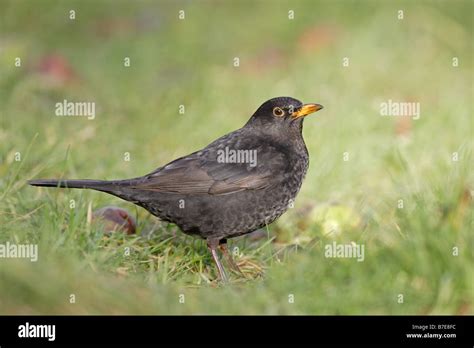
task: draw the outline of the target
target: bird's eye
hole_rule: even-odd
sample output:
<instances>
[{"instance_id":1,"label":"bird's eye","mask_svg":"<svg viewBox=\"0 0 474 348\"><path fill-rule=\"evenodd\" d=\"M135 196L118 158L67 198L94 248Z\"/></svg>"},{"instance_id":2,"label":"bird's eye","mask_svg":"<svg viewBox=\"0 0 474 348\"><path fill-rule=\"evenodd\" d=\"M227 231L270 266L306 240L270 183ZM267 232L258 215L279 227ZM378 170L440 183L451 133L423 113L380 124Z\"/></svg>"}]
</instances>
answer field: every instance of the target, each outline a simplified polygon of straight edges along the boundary
<instances>
[{"instance_id":1,"label":"bird's eye","mask_svg":"<svg viewBox=\"0 0 474 348\"><path fill-rule=\"evenodd\" d=\"M282 117L284 115L284 111L280 108L279 107L275 107L273 110L273 112L274 116L278 117Z\"/></svg>"}]
</instances>

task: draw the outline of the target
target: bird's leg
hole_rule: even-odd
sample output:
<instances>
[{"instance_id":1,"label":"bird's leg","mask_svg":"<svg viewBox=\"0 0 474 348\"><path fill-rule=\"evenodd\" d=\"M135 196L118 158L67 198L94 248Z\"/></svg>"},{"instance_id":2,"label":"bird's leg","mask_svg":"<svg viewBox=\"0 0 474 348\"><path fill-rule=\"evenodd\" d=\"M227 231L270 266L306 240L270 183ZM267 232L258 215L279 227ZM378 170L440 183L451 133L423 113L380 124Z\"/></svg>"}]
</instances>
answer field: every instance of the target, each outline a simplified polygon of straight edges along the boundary
<instances>
[{"instance_id":1,"label":"bird's leg","mask_svg":"<svg viewBox=\"0 0 474 348\"><path fill-rule=\"evenodd\" d=\"M233 270L241 275L245 275L243 273L235 262L232 256L229 252L227 246L227 241L228 240L224 239L220 241L219 247L221 250L226 260L229 264L230 266Z\"/></svg>"},{"instance_id":2,"label":"bird's leg","mask_svg":"<svg viewBox=\"0 0 474 348\"><path fill-rule=\"evenodd\" d=\"M223 267L219 259L218 253L217 252L217 248L219 244L219 240L213 239L211 239L206 242L210 251L214 261L216 264L220 277L223 282L227 282L228 280Z\"/></svg>"}]
</instances>

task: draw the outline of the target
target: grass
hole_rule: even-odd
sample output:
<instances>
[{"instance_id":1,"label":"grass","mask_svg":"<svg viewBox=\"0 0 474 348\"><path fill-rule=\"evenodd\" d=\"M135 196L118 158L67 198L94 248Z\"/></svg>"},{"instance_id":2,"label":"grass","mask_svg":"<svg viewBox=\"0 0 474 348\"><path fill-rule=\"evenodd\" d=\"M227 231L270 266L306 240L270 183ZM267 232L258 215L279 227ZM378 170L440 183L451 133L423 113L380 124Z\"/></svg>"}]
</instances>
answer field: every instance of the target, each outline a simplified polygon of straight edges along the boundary
<instances>
[{"instance_id":1,"label":"grass","mask_svg":"<svg viewBox=\"0 0 474 348\"><path fill-rule=\"evenodd\" d=\"M138 3L115 2L1 1L2 17L0 23L0 243L36 243L39 247L39 262L0 258L0 314L473 314L474 247L472 201L474 187L472 107L473 84L473 3L468 1L411 2L281 1L238 2L234 4L142 1ZM216 282L216 273L204 242L182 234L175 226L161 223L141 209L106 194L87 191L42 189L27 186L27 179L57 177L114 179L138 176L201 147L225 133L240 127L263 101L282 94L325 105L325 109L305 122L304 134L311 158L310 169L294 208L256 238L242 237L230 242L246 278L234 274L226 287ZM88 210L112 204L129 210L138 220L138 235L105 234L102 226L88 223ZM378 104L387 100L420 102L422 116L417 120L380 116ZM54 104L63 100L96 102L97 119L55 117ZM365 261L324 257L325 246L334 242L364 244ZM37 66L53 54L64 57L66 69L46 70ZM76 21L68 20L69 9L76 9ZM178 10L186 9L186 20L178 20ZM20 69L12 65L16 57L23 58ZM123 57L131 57L131 67L123 67ZM342 67L342 57L350 57L350 67ZM295 10L295 20L288 20L288 9ZM397 10L404 9L404 20L397 20ZM233 67L233 57L240 57L240 67ZM453 57L459 57L459 66L452 67ZM177 113L180 104L185 105L185 114ZM349 152L349 161L343 161L343 152ZM127 151L132 160L123 161Z\"/></svg>"}]
</instances>

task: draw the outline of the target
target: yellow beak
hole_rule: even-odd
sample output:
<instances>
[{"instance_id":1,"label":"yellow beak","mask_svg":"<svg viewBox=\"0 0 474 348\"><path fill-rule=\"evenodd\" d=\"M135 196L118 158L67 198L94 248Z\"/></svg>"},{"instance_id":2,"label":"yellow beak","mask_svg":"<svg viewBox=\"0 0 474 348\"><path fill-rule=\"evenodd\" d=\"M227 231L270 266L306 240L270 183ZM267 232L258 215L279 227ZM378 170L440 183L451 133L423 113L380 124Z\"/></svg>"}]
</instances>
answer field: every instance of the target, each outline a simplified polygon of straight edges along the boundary
<instances>
[{"instance_id":1,"label":"yellow beak","mask_svg":"<svg viewBox=\"0 0 474 348\"><path fill-rule=\"evenodd\" d=\"M304 104L304 105L294 112L293 111L292 117L296 119L297 118L304 117L310 114L318 111L324 108L323 107L323 106L319 104Z\"/></svg>"}]
</instances>

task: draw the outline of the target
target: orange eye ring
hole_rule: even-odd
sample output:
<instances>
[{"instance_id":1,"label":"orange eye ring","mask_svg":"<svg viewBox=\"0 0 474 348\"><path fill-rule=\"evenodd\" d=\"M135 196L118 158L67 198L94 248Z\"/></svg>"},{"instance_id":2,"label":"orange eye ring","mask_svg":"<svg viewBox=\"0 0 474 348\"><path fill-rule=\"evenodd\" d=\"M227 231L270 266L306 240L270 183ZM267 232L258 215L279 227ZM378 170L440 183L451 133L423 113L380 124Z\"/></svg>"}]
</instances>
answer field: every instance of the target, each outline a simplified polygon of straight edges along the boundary
<instances>
[{"instance_id":1,"label":"orange eye ring","mask_svg":"<svg viewBox=\"0 0 474 348\"><path fill-rule=\"evenodd\" d=\"M281 108L277 107L276 106L273 110L273 112L274 116L278 117L282 117L285 113L284 112Z\"/></svg>"}]
</instances>

